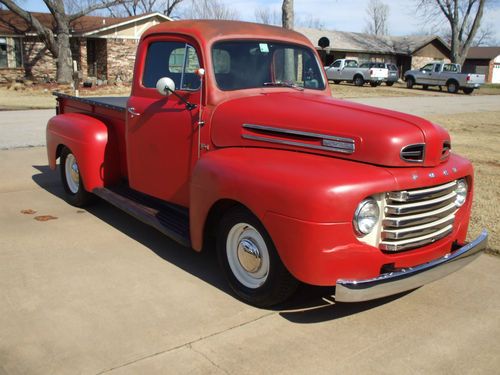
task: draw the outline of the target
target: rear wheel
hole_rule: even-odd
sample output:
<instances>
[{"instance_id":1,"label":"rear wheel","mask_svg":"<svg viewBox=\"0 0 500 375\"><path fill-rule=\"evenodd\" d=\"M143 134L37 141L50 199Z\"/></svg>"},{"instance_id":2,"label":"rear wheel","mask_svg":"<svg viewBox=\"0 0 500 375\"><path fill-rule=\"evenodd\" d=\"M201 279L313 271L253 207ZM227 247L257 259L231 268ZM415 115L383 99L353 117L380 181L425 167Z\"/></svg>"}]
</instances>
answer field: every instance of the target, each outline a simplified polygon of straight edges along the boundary
<instances>
[{"instance_id":1,"label":"rear wheel","mask_svg":"<svg viewBox=\"0 0 500 375\"><path fill-rule=\"evenodd\" d=\"M376 87L380 85L382 83L378 82L370 82L370 86L372 87Z\"/></svg>"},{"instance_id":2,"label":"rear wheel","mask_svg":"<svg viewBox=\"0 0 500 375\"><path fill-rule=\"evenodd\" d=\"M464 87L463 92L468 95L472 94L472 93L474 90L474 88L465 88Z\"/></svg>"},{"instance_id":3,"label":"rear wheel","mask_svg":"<svg viewBox=\"0 0 500 375\"><path fill-rule=\"evenodd\" d=\"M85 190L79 169L78 163L76 157L69 148L65 147L61 152L60 161L60 166L61 180L64 188L66 201L72 205L78 207L82 207L90 203L93 199L93 195Z\"/></svg>"},{"instance_id":4,"label":"rear wheel","mask_svg":"<svg viewBox=\"0 0 500 375\"><path fill-rule=\"evenodd\" d=\"M334 82L333 80L334 84L340 84L341 81L339 80L334 80Z\"/></svg>"},{"instance_id":5,"label":"rear wheel","mask_svg":"<svg viewBox=\"0 0 500 375\"><path fill-rule=\"evenodd\" d=\"M426 90L428 90L429 86L427 85L423 85L423 89Z\"/></svg>"},{"instance_id":6,"label":"rear wheel","mask_svg":"<svg viewBox=\"0 0 500 375\"><path fill-rule=\"evenodd\" d=\"M236 207L227 212L220 223L217 236L217 251L220 264L231 287L238 297L245 302L258 307L265 307L277 304L287 299L296 289L298 282L288 271L283 264L267 232L258 219L247 210L241 207Z\"/></svg>"},{"instance_id":7,"label":"rear wheel","mask_svg":"<svg viewBox=\"0 0 500 375\"><path fill-rule=\"evenodd\" d=\"M358 75L354 77L353 81L354 85L359 86L363 86L365 82L363 77L360 75Z\"/></svg>"},{"instance_id":8,"label":"rear wheel","mask_svg":"<svg viewBox=\"0 0 500 375\"><path fill-rule=\"evenodd\" d=\"M406 80L406 86L408 89L412 89L415 83L415 82L414 78L410 77L409 76Z\"/></svg>"},{"instance_id":9,"label":"rear wheel","mask_svg":"<svg viewBox=\"0 0 500 375\"><path fill-rule=\"evenodd\" d=\"M458 82L453 81L449 81L447 84L447 91L450 93L458 93L459 87L457 83Z\"/></svg>"}]
</instances>

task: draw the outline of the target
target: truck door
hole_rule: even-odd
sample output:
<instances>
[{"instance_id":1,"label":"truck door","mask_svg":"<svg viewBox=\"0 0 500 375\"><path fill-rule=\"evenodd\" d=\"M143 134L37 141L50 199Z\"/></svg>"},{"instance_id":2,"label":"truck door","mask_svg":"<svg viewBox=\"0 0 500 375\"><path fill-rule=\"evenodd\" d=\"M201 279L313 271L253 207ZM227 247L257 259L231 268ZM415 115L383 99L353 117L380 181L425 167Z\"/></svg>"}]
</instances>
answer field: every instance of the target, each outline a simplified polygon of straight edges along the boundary
<instances>
[{"instance_id":1,"label":"truck door","mask_svg":"<svg viewBox=\"0 0 500 375\"><path fill-rule=\"evenodd\" d=\"M137 57L132 93L127 104L127 122L126 133L128 176L130 187L143 193L180 205L187 206L189 197L189 180L191 168L196 160L197 150L197 121L198 109L188 110L185 103L173 95L163 97L156 89L156 82L163 77L171 77L176 85L176 92L190 102L198 104L200 99L200 80L195 71L200 67L199 53L189 41L178 37L166 39L162 37L152 37L144 40L140 45Z\"/></svg>"},{"instance_id":2,"label":"truck door","mask_svg":"<svg viewBox=\"0 0 500 375\"><path fill-rule=\"evenodd\" d=\"M328 72L328 78L334 80L340 80L341 76L341 67L342 61L338 60L337 60L329 67Z\"/></svg>"},{"instance_id":3,"label":"truck door","mask_svg":"<svg viewBox=\"0 0 500 375\"><path fill-rule=\"evenodd\" d=\"M420 84L431 84L431 76L434 68L434 64L430 63L431 64L427 64L422 68L421 68L419 73L417 77L417 82Z\"/></svg>"},{"instance_id":4,"label":"truck door","mask_svg":"<svg viewBox=\"0 0 500 375\"><path fill-rule=\"evenodd\" d=\"M440 81L442 81L442 76L441 72L442 64L436 64L435 63L434 68L430 75L430 82L431 84L435 85L444 84Z\"/></svg>"}]
</instances>

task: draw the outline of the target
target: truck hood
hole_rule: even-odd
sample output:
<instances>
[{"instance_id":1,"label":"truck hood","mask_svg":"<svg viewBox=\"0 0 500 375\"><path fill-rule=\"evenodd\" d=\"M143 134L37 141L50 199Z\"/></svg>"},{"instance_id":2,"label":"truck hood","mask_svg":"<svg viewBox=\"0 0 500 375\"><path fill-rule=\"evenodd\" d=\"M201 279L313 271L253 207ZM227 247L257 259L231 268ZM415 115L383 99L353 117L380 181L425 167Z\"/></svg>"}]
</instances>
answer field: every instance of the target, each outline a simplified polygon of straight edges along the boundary
<instances>
[{"instance_id":1,"label":"truck hood","mask_svg":"<svg viewBox=\"0 0 500 375\"><path fill-rule=\"evenodd\" d=\"M304 92L266 93L229 100L219 105L215 110L211 119L212 128L211 137L215 147L254 147L277 148L303 152L314 153L385 166L413 167L418 166L435 166L448 159L450 147L450 136L444 129L424 119L411 115L336 99L326 96L315 95Z\"/></svg>"}]
</instances>

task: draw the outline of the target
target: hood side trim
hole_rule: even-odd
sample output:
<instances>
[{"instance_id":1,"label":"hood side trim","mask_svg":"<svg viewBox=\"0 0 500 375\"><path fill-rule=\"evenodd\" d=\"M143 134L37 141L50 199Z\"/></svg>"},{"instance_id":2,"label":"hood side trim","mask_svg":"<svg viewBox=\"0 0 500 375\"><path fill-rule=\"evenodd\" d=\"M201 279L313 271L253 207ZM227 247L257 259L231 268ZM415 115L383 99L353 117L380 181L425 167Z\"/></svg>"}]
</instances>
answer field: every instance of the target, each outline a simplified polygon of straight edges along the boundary
<instances>
[{"instance_id":1,"label":"hood side trim","mask_svg":"<svg viewBox=\"0 0 500 375\"><path fill-rule=\"evenodd\" d=\"M246 134L242 134L242 138L252 140L272 143L311 149L326 151L341 152L339 153L352 154L355 150L355 140L351 138L340 137L326 134L306 132L297 130L282 128L261 125L251 124L242 124L243 128L256 131L258 135ZM296 140L289 140L272 137L275 136L282 136L303 137L308 138L315 143L300 142Z\"/></svg>"}]
</instances>

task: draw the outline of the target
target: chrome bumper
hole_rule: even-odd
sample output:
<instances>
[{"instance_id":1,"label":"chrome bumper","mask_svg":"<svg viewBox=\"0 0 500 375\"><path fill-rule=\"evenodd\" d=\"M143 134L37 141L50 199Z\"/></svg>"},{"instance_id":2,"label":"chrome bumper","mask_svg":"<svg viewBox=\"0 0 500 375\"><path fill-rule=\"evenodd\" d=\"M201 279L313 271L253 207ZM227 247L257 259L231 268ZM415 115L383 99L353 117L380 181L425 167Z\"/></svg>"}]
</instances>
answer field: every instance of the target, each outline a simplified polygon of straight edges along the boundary
<instances>
[{"instance_id":1,"label":"chrome bumper","mask_svg":"<svg viewBox=\"0 0 500 375\"><path fill-rule=\"evenodd\" d=\"M439 279L460 269L475 259L487 246L488 232L483 230L479 237L473 241L453 252L433 261L421 265L400 270L384 274L372 279L360 280L347 280L341 279L337 280L336 287L335 300L339 302L357 302L371 300L396 294L406 291L414 289Z\"/></svg>"}]
</instances>

